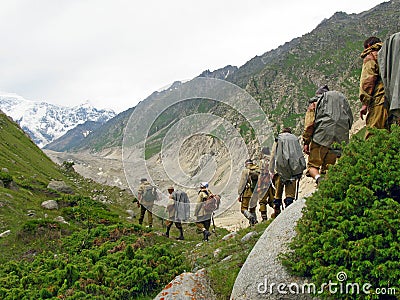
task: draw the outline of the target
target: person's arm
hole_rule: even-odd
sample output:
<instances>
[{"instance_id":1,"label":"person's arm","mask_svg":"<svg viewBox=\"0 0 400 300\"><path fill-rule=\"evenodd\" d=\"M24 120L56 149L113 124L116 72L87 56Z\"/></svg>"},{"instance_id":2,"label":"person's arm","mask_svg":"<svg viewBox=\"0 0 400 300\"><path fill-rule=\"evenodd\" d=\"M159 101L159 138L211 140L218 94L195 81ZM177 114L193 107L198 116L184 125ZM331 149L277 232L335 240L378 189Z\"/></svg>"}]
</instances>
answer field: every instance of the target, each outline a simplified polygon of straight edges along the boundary
<instances>
[{"instance_id":1,"label":"person's arm","mask_svg":"<svg viewBox=\"0 0 400 300\"><path fill-rule=\"evenodd\" d=\"M242 195L246 187L249 171L250 170L246 169L242 171L241 176L241 177L238 188L238 194L239 196Z\"/></svg>"},{"instance_id":2,"label":"person's arm","mask_svg":"<svg viewBox=\"0 0 400 300\"><path fill-rule=\"evenodd\" d=\"M275 172L275 158L276 152L277 142L275 141L272 147L271 152L270 160L268 169L269 169L270 174L272 174L272 176Z\"/></svg>"},{"instance_id":3,"label":"person's arm","mask_svg":"<svg viewBox=\"0 0 400 300\"><path fill-rule=\"evenodd\" d=\"M309 106L306 113L305 117L304 130L302 135L303 143L303 151L307 154L309 154L309 145L311 141L315 128L315 110L317 103L318 102L311 102Z\"/></svg>"},{"instance_id":4,"label":"person's arm","mask_svg":"<svg viewBox=\"0 0 400 300\"><path fill-rule=\"evenodd\" d=\"M369 105L373 99L373 95L378 77L379 77L379 67L372 53L364 58L364 60L360 78L359 98L362 104L360 111L360 118L363 119L363 116L367 114Z\"/></svg>"}]
</instances>

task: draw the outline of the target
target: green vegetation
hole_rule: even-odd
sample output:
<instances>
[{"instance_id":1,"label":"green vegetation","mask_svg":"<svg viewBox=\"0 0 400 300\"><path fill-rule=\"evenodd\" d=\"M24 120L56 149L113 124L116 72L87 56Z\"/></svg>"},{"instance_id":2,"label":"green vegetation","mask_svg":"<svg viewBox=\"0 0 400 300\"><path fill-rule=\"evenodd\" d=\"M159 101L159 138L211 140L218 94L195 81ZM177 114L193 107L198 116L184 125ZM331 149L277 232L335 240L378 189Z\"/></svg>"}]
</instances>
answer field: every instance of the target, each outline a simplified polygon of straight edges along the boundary
<instances>
[{"instance_id":1,"label":"green vegetation","mask_svg":"<svg viewBox=\"0 0 400 300\"><path fill-rule=\"evenodd\" d=\"M369 299L379 298L374 293L376 288L391 288L400 291L400 221L399 217L400 207L400 127L392 127L392 133L382 130L375 130L373 135L367 142L362 138L354 137L350 143L344 147L343 155L336 165L331 168L328 175L319 188L307 201L307 206L302 217L297 226L298 234L290 245L294 252L284 258L284 262L293 272L301 276L311 277L310 281L318 286L330 280L334 283L339 283L336 275L340 272L346 272L348 283L357 283L361 286L365 283L371 284ZM357 295L342 294L336 293L333 298L352 298L357 299ZM325 296L330 296L328 292Z\"/></svg>"},{"instance_id":2,"label":"green vegetation","mask_svg":"<svg viewBox=\"0 0 400 300\"><path fill-rule=\"evenodd\" d=\"M132 195L115 187L104 186L83 178L73 170L73 162L64 162L60 167L46 157L40 149L30 141L19 127L0 113L0 168L7 168L9 172L1 171L0 175L5 187L0 187L0 233L10 229L12 234L0 239L0 299L152 299L172 279L183 272L203 268L207 269L213 289L217 294L218 299L228 299L239 271L257 240L257 235L244 244L239 240L251 230L257 231L259 236L270 223L265 223L239 231L237 235L230 240L222 241L222 237L230 232L221 228L216 228L216 233L211 236L209 243L201 242L203 235L198 233L194 224L184 225L185 241L178 241L161 236L165 229L161 219L155 217L153 230L139 225L136 219L127 219L126 209L133 209L135 216L140 213ZM46 188L51 179L62 180L74 189L75 195L65 194ZM58 210L47 210L41 207L41 203L46 200L55 200L58 205ZM101 195L110 201L103 203L96 200ZM17 188L11 189L7 187L10 182L14 182ZM230 260L220 262L225 258L231 255ZM63 217L64 221L57 221L56 217ZM174 228L170 234L174 235ZM220 250L214 255L216 249Z\"/></svg>"}]
</instances>

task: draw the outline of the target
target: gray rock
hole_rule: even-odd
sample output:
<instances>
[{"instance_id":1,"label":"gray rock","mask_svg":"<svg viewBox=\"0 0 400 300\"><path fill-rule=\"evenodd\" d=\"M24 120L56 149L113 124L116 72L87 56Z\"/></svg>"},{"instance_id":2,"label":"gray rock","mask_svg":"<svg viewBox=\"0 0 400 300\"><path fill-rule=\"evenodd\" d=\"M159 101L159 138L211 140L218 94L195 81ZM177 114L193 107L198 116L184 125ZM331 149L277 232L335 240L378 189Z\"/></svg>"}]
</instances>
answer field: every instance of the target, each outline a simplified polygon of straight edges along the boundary
<instances>
[{"instance_id":1,"label":"gray rock","mask_svg":"<svg viewBox=\"0 0 400 300\"><path fill-rule=\"evenodd\" d=\"M235 231L233 232L232 232L226 235L221 239L223 240L227 240L233 238L237 235L237 232Z\"/></svg>"},{"instance_id":2,"label":"gray rock","mask_svg":"<svg viewBox=\"0 0 400 300\"><path fill-rule=\"evenodd\" d=\"M309 284L305 278L301 278L290 275L280 262L278 254L288 252L287 243L294 237L296 233L294 228L297 221L302 215L302 209L305 205L305 199L299 199L286 209L269 225L256 244L248 256L237 277L231 295L231 300L246 299L314 299L306 288Z\"/></svg>"},{"instance_id":3,"label":"gray rock","mask_svg":"<svg viewBox=\"0 0 400 300\"><path fill-rule=\"evenodd\" d=\"M58 203L54 200L48 200L43 202L42 202L41 206L46 209L51 210L57 210L58 208Z\"/></svg>"},{"instance_id":4,"label":"gray rock","mask_svg":"<svg viewBox=\"0 0 400 300\"><path fill-rule=\"evenodd\" d=\"M63 181L57 181L53 180L51 181L50 181L47 187L48 189L52 189L59 192L67 194L74 194L74 193L73 189L69 186Z\"/></svg>"},{"instance_id":5,"label":"gray rock","mask_svg":"<svg viewBox=\"0 0 400 300\"><path fill-rule=\"evenodd\" d=\"M58 217L54 218L54 221L61 223L68 224L68 225L70 224L66 221L65 221L64 217L60 216L56 216Z\"/></svg>"},{"instance_id":6,"label":"gray rock","mask_svg":"<svg viewBox=\"0 0 400 300\"><path fill-rule=\"evenodd\" d=\"M9 173L9 170L8 169L3 167L1 170L1 171L5 173Z\"/></svg>"},{"instance_id":7,"label":"gray rock","mask_svg":"<svg viewBox=\"0 0 400 300\"><path fill-rule=\"evenodd\" d=\"M206 271L205 269L201 269L195 273L187 272L179 275L168 284L166 286L153 300L159 300L163 299L166 300L170 299L179 300L203 300L216 299L216 295L211 288L208 282Z\"/></svg>"},{"instance_id":8,"label":"gray rock","mask_svg":"<svg viewBox=\"0 0 400 300\"><path fill-rule=\"evenodd\" d=\"M126 210L126 211L131 218L134 218L135 216L135 212L132 210Z\"/></svg>"},{"instance_id":9,"label":"gray rock","mask_svg":"<svg viewBox=\"0 0 400 300\"><path fill-rule=\"evenodd\" d=\"M259 234L255 231L253 231L246 234L246 235L242 237L241 242L244 243L251 239L253 237Z\"/></svg>"},{"instance_id":10,"label":"gray rock","mask_svg":"<svg viewBox=\"0 0 400 300\"><path fill-rule=\"evenodd\" d=\"M11 235L11 230L7 230L7 231L2 232L4 233L0 233L0 238L2 238L8 236L10 233Z\"/></svg>"},{"instance_id":11,"label":"gray rock","mask_svg":"<svg viewBox=\"0 0 400 300\"><path fill-rule=\"evenodd\" d=\"M3 188L5 187L3 182L4 181L0 180L0 187Z\"/></svg>"},{"instance_id":12,"label":"gray rock","mask_svg":"<svg viewBox=\"0 0 400 300\"><path fill-rule=\"evenodd\" d=\"M226 262L231 260L232 259L232 255L228 255L228 256L221 260L221 262Z\"/></svg>"}]
</instances>

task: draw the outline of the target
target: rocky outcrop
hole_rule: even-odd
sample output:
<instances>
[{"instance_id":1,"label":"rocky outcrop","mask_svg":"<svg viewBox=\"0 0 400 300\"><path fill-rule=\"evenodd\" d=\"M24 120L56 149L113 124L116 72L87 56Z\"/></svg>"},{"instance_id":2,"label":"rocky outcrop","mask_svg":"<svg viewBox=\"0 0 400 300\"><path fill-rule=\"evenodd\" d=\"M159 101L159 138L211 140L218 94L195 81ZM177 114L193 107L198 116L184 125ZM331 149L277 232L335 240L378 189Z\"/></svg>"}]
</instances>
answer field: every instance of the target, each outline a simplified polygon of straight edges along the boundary
<instances>
[{"instance_id":1,"label":"rocky outcrop","mask_svg":"<svg viewBox=\"0 0 400 300\"><path fill-rule=\"evenodd\" d=\"M216 299L216 296L210 286L208 282L205 269L201 269L195 273L188 272L180 274L165 287L153 300L166 300L170 299L189 300L203 300Z\"/></svg>"},{"instance_id":2,"label":"rocky outcrop","mask_svg":"<svg viewBox=\"0 0 400 300\"><path fill-rule=\"evenodd\" d=\"M283 211L268 227L258 241L250 253L245 263L242 267L236 279L231 296L231 300L248 299L313 299L308 290L308 282L303 278L296 277L289 274L280 262L278 257L280 253L288 251L287 244L295 235L295 225L297 221L302 215L302 209L305 205L305 199L300 199Z\"/></svg>"},{"instance_id":3,"label":"rocky outcrop","mask_svg":"<svg viewBox=\"0 0 400 300\"><path fill-rule=\"evenodd\" d=\"M57 201L53 200L49 200L42 202L41 205L43 208L50 210L56 210L58 209L58 205Z\"/></svg>"},{"instance_id":4,"label":"rocky outcrop","mask_svg":"<svg viewBox=\"0 0 400 300\"><path fill-rule=\"evenodd\" d=\"M55 191L67 194L74 194L74 193L73 189L69 186L63 181L59 181L51 180L47 187L49 189L55 190Z\"/></svg>"}]
</instances>

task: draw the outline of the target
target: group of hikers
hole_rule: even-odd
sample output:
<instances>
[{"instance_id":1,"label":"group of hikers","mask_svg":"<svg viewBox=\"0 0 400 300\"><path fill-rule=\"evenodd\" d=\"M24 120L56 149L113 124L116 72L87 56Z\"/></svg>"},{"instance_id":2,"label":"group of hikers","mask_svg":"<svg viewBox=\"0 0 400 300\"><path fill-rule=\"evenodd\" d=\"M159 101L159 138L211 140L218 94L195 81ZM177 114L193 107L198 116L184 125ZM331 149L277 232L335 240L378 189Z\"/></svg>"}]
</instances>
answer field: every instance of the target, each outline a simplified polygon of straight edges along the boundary
<instances>
[{"instance_id":1,"label":"group of hikers","mask_svg":"<svg viewBox=\"0 0 400 300\"><path fill-rule=\"evenodd\" d=\"M353 114L345 95L338 91L330 90L326 84L316 90L314 97L309 100L309 104L305 115L304 128L301 139L303 147L298 137L293 134L291 128L285 128L278 134L272 147L262 147L258 164L252 159L246 159L239 183L238 191L241 213L248 219L250 226L258 223L256 209L258 205L262 220L267 221L267 206L273 207L271 218L275 218L298 197L299 189L299 182L305 170L305 175L314 179L318 187L332 164L333 166L341 155L341 144L349 142L349 133L353 123ZM378 38L374 36L367 38L364 42L364 49L361 55L363 63L360 79L359 98L362 104L360 111L361 120L366 115L366 140L372 136L371 128L390 130L392 124L400 125L400 32L390 36L384 43ZM196 226L203 234L203 240L208 241L210 234L210 226L213 213L219 206L220 197L212 193L207 182L202 182L199 186L198 196L194 215L197 219ZM181 233L178 239L184 240L182 222L189 219L189 200L186 193L172 187L168 187L169 199L167 207L169 221L165 222L167 229L165 234L168 238L173 223ZM147 193L151 186L144 177L138 190L138 198L141 209L139 223L142 224L145 212L149 213L148 220L150 228L152 224L152 202L146 203ZM304 155L308 155L307 164Z\"/></svg>"}]
</instances>

